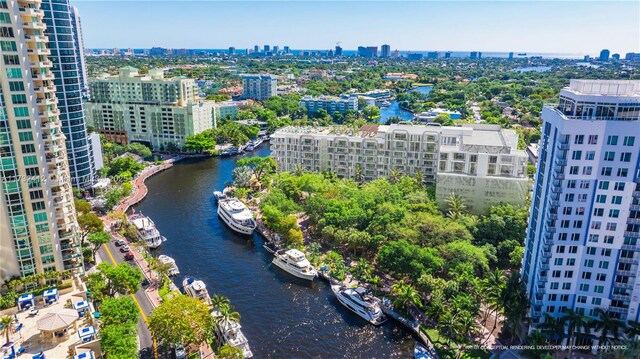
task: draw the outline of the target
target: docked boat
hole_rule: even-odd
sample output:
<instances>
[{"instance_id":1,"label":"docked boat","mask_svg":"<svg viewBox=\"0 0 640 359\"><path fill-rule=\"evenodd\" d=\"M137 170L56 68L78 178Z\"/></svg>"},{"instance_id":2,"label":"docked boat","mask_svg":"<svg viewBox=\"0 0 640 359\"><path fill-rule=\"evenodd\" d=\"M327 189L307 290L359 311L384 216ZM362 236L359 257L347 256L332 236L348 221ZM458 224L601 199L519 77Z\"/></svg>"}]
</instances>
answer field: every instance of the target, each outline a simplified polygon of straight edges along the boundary
<instances>
[{"instance_id":1,"label":"docked boat","mask_svg":"<svg viewBox=\"0 0 640 359\"><path fill-rule=\"evenodd\" d=\"M317 275L317 271L306 258L305 254L296 249L285 250L279 250L274 253L275 257L272 262L276 266L294 276L302 279L313 280Z\"/></svg>"},{"instance_id":2,"label":"docked boat","mask_svg":"<svg viewBox=\"0 0 640 359\"><path fill-rule=\"evenodd\" d=\"M154 249L159 247L163 241L166 241L166 238L162 236L155 226L154 222L149 218L145 216L141 213L135 213L129 216L129 220L137 229L140 235L140 238L145 241L146 244L149 248Z\"/></svg>"},{"instance_id":3,"label":"docked boat","mask_svg":"<svg viewBox=\"0 0 640 359\"><path fill-rule=\"evenodd\" d=\"M169 265L169 270L168 275L171 276L175 276L179 274L180 273L174 259L166 255L160 255L159 257L158 255L158 260L164 264Z\"/></svg>"},{"instance_id":4,"label":"docked boat","mask_svg":"<svg viewBox=\"0 0 640 359\"><path fill-rule=\"evenodd\" d=\"M383 100L378 103L380 107L388 107L390 106L390 102L386 100Z\"/></svg>"},{"instance_id":5,"label":"docked boat","mask_svg":"<svg viewBox=\"0 0 640 359\"><path fill-rule=\"evenodd\" d=\"M339 285L332 284L331 289L338 300L346 307L367 321L374 325L380 325L386 322L387 318L382 312L378 300L370 294L368 290L362 287L353 288L349 288Z\"/></svg>"},{"instance_id":6,"label":"docked boat","mask_svg":"<svg viewBox=\"0 0 640 359\"><path fill-rule=\"evenodd\" d=\"M212 305L211 299L209 295L204 282L196 279L192 277L186 277L183 281L183 287L185 294L186 294L194 298L197 298L201 300L206 304L210 306Z\"/></svg>"},{"instance_id":7,"label":"docked boat","mask_svg":"<svg viewBox=\"0 0 640 359\"><path fill-rule=\"evenodd\" d=\"M216 201L216 202L223 198L226 198L226 195L221 191L213 191L213 195Z\"/></svg>"},{"instance_id":8,"label":"docked boat","mask_svg":"<svg viewBox=\"0 0 640 359\"><path fill-rule=\"evenodd\" d=\"M255 149L255 145L251 142L249 143L245 146L245 150L249 152L256 150Z\"/></svg>"},{"instance_id":9,"label":"docked boat","mask_svg":"<svg viewBox=\"0 0 640 359\"><path fill-rule=\"evenodd\" d=\"M244 234L251 235L256 227L256 223L253 212L243 203L236 198L221 198L218 202L218 215L222 220L226 224L233 230L239 233Z\"/></svg>"},{"instance_id":10,"label":"docked boat","mask_svg":"<svg viewBox=\"0 0 640 359\"><path fill-rule=\"evenodd\" d=\"M237 321L222 318L217 310L215 310L210 313L214 318L214 333L219 344L219 345L223 345L227 344L241 349L243 353L244 358L252 358L253 354L249 346L247 338L244 335L241 330L241 326Z\"/></svg>"}]
</instances>

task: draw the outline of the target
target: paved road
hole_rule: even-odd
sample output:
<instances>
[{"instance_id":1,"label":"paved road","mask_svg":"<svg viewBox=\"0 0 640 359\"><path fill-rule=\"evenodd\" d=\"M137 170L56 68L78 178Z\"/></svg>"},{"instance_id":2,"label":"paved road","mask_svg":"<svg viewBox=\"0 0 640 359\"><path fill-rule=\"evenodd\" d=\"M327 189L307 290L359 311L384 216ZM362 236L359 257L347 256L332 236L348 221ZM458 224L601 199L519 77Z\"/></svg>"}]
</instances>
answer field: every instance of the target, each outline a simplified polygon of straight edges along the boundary
<instances>
[{"instance_id":1,"label":"paved road","mask_svg":"<svg viewBox=\"0 0 640 359\"><path fill-rule=\"evenodd\" d=\"M140 358L153 358L153 341L149 330L142 316L141 315L137 328L140 344ZM112 256L105 250L105 246L101 247L98 252L101 258L106 261L113 264L113 259L117 263L124 262L124 254L120 252L118 246L117 248L112 240L107 245ZM153 307L144 292L145 288L140 288L134 295L136 301L145 316L147 316L152 312ZM129 262L132 266L136 266L135 262Z\"/></svg>"}]
</instances>

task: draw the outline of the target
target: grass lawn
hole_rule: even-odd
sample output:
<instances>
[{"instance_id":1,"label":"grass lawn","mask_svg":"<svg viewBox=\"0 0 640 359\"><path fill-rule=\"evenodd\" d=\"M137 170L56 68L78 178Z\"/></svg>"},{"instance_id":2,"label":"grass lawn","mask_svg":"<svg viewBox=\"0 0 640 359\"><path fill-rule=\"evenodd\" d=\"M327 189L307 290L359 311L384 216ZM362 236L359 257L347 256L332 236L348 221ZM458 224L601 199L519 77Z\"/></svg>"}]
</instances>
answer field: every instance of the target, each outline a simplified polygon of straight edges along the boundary
<instances>
[{"instance_id":1,"label":"grass lawn","mask_svg":"<svg viewBox=\"0 0 640 359\"><path fill-rule=\"evenodd\" d=\"M417 82L412 83L412 86L417 87L429 86L433 86L433 84Z\"/></svg>"},{"instance_id":2,"label":"grass lawn","mask_svg":"<svg viewBox=\"0 0 640 359\"><path fill-rule=\"evenodd\" d=\"M434 345L436 351L439 356L444 359L449 358L457 358L457 349L447 349L447 339L441 336L439 332L434 328L428 328L424 326L421 326L421 329L426 332L428 336ZM491 353L489 351L480 349L466 349L461 356L461 358L468 359L487 359L491 357ZM450 344L454 345L453 343Z\"/></svg>"}]
</instances>

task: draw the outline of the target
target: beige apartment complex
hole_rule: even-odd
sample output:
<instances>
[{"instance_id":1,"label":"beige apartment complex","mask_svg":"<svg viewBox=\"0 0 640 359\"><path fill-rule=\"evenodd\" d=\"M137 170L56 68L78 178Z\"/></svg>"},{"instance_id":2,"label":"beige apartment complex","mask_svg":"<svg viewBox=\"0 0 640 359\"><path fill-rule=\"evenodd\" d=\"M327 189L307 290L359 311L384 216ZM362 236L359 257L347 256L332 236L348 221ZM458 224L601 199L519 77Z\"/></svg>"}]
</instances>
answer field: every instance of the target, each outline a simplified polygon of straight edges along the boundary
<instances>
[{"instance_id":1,"label":"beige apartment complex","mask_svg":"<svg viewBox=\"0 0 640 359\"><path fill-rule=\"evenodd\" d=\"M64 136L61 130L52 63L49 59L50 51L46 46L49 40L45 34L44 12L40 8L40 0L0 1L0 54L3 60L0 75L0 280L50 271L81 269L82 259Z\"/></svg>"},{"instance_id":2,"label":"beige apartment complex","mask_svg":"<svg viewBox=\"0 0 640 359\"><path fill-rule=\"evenodd\" d=\"M514 131L502 129L499 125L463 125L459 127L444 127L433 125L394 124L389 126L367 125L356 131L343 127L319 128L284 128L271 135L272 154L282 171L294 171L298 168L310 171L320 171L331 170L339 176L369 181L381 177L387 177L394 171L412 176L420 172L428 184L435 184L438 203L443 207L452 193L462 196L470 211L481 214L491 206L501 202L523 205L528 191L528 181L526 173L527 157L526 152L517 149L518 136Z\"/></svg>"},{"instance_id":3,"label":"beige apartment complex","mask_svg":"<svg viewBox=\"0 0 640 359\"><path fill-rule=\"evenodd\" d=\"M148 75L141 75L135 67L122 67L117 75L102 74L88 80L92 100L86 104L87 114L90 123L110 140L121 142L123 137L129 142L145 142L155 149L172 144L179 147L184 146L186 137L214 127L216 123L214 101L208 101L197 98L198 89L194 80L182 77L165 78L163 70L157 69L150 70Z\"/></svg>"}]
</instances>

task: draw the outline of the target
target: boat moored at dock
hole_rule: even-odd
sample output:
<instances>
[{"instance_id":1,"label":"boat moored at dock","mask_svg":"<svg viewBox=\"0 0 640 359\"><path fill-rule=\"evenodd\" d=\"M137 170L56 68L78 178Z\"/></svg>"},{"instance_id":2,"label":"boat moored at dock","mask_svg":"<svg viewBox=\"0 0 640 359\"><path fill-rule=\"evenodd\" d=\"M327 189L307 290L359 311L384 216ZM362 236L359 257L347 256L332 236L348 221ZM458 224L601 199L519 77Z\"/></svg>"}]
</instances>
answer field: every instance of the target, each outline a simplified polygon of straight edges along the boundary
<instances>
[{"instance_id":1,"label":"boat moored at dock","mask_svg":"<svg viewBox=\"0 0 640 359\"><path fill-rule=\"evenodd\" d=\"M162 242L166 241L166 238L162 236L155 226L154 222L149 218L145 216L141 213L134 213L129 216L129 220L137 229L140 235L140 237L146 244L150 249L154 249L159 247Z\"/></svg>"},{"instance_id":2,"label":"boat moored at dock","mask_svg":"<svg viewBox=\"0 0 640 359\"><path fill-rule=\"evenodd\" d=\"M212 304L211 299L206 288L205 284L202 280L198 280L192 277L186 277L183 281L183 287L185 294L194 298L198 298L204 302L209 306L213 305Z\"/></svg>"},{"instance_id":3,"label":"boat moored at dock","mask_svg":"<svg viewBox=\"0 0 640 359\"><path fill-rule=\"evenodd\" d=\"M223 345L227 344L231 346L236 347L242 350L244 358L252 358L253 354L249 346L247 338L244 335L241 330L241 325L234 320L223 317L219 311L215 310L210 313L214 319L214 333L219 344Z\"/></svg>"},{"instance_id":4,"label":"boat moored at dock","mask_svg":"<svg viewBox=\"0 0 640 359\"><path fill-rule=\"evenodd\" d=\"M379 300L373 296L371 294L367 289L362 287L350 288L332 283L331 288L338 301L346 307L370 323L377 326L387 322L387 317L383 314L379 304Z\"/></svg>"},{"instance_id":5,"label":"boat moored at dock","mask_svg":"<svg viewBox=\"0 0 640 359\"><path fill-rule=\"evenodd\" d=\"M218 215L224 223L237 233L251 235L254 231L256 227L256 223L253 212L243 203L236 198L220 198L218 201Z\"/></svg>"},{"instance_id":6,"label":"boat moored at dock","mask_svg":"<svg viewBox=\"0 0 640 359\"><path fill-rule=\"evenodd\" d=\"M164 264L169 266L168 276L175 276L179 274L180 273L174 259L166 255L160 255L159 257L158 255L158 260Z\"/></svg>"},{"instance_id":7,"label":"boat moored at dock","mask_svg":"<svg viewBox=\"0 0 640 359\"><path fill-rule=\"evenodd\" d=\"M317 272L307 259L304 253L296 249L291 249L287 250L283 249L277 251L274 253L275 257L272 262L276 266L290 274L301 279L312 280L317 276Z\"/></svg>"}]
</instances>

